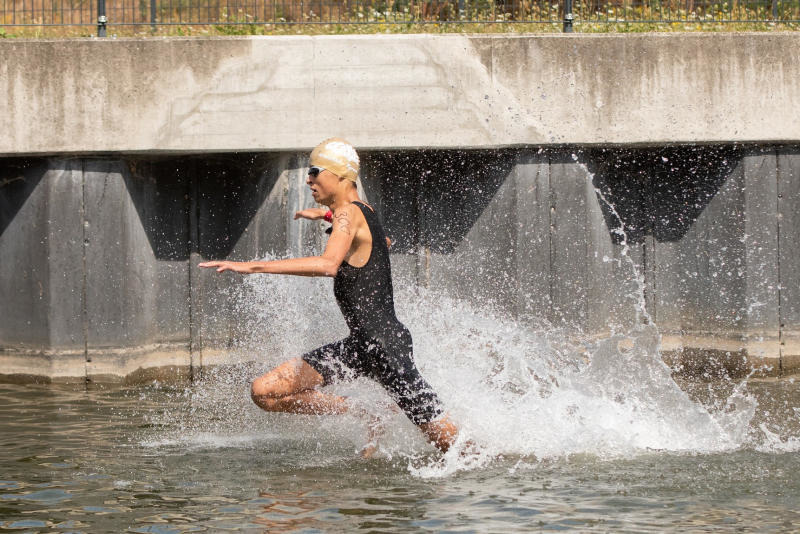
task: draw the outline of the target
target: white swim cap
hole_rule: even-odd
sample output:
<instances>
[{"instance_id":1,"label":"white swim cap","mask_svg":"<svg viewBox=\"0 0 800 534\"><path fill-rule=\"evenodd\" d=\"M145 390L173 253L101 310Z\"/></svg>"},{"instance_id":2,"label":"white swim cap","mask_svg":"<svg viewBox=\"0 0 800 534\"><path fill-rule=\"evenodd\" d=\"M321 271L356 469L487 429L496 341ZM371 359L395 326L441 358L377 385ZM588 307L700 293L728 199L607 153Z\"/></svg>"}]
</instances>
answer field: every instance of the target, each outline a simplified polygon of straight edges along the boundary
<instances>
[{"instance_id":1,"label":"white swim cap","mask_svg":"<svg viewBox=\"0 0 800 534\"><path fill-rule=\"evenodd\" d=\"M358 175L360 162L356 151L352 145L344 139L338 138L331 138L324 141L314 148L310 157L310 165L326 169L338 176L355 182Z\"/></svg>"}]
</instances>

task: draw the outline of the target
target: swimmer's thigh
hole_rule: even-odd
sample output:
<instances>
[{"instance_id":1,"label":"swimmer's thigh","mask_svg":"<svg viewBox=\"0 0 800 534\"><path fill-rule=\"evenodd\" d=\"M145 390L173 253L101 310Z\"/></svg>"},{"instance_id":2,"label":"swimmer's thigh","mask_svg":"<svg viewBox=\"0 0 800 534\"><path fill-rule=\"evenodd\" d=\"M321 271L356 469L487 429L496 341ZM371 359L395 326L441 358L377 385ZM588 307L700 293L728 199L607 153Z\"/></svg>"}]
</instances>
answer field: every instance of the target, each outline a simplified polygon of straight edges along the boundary
<instances>
[{"instance_id":1,"label":"swimmer's thigh","mask_svg":"<svg viewBox=\"0 0 800 534\"><path fill-rule=\"evenodd\" d=\"M322 384L327 386L332 383L350 380L359 374L357 367L357 358L360 348L359 343L354 339L349 337L342 340L322 346L301 356L302 360L319 374L323 380Z\"/></svg>"},{"instance_id":2,"label":"swimmer's thigh","mask_svg":"<svg viewBox=\"0 0 800 534\"><path fill-rule=\"evenodd\" d=\"M311 366L300 358L294 358L279 365L272 370L253 381L251 388L252 396L280 397L293 394L322 385L324 380L322 375Z\"/></svg>"},{"instance_id":3,"label":"swimmer's thigh","mask_svg":"<svg viewBox=\"0 0 800 534\"><path fill-rule=\"evenodd\" d=\"M438 396L433 389L422 376L410 356L388 356L375 366L371 377L379 382L412 422L417 425L429 423L443 414L442 404Z\"/></svg>"}]
</instances>

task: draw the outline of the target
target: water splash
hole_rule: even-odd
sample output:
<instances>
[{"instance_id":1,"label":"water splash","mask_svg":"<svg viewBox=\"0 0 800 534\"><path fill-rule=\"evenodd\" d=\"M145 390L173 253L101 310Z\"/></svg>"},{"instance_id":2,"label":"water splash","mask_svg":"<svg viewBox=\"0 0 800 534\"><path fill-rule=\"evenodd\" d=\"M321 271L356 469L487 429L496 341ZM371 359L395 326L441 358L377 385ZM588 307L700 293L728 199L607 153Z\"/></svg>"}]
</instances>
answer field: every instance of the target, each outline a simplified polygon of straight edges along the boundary
<instances>
[{"instance_id":1,"label":"water splash","mask_svg":"<svg viewBox=\"0 0 800 534\"><path fill-rule=\"evenodd\" d=\"M463 469L475 469L500 457L519 457L523 463L583 454L612 459L655 451L722 452L748 445L752 432L750 424L757 404L739 389L716 411L691 400L672 379L670 369L659 359L658 332L654 325L641 325L635 331L595 340L542 323L506 316L416 285L397 286L398 315L414 335L416 361L421 371L442 398L452 418L462 427L462 437L453 451L440 458L403 415L384 411L387 398L379 387L365 380L332 387L334 393L347 395L359 406L390 419L387 433L380 441L379 456L407 463L411 472L419 476L442 476ZM173 431L157 430L148 443L153 446L189 444L194 447L275 447L289 439L306 444L311 451L319 442L354 454L366 441L365 422L352 415L333 417L306 417L264 414L249 399L248 381L282 361L346 334L346 327L331 296L330 280L262 276L248 278L235 297L249 335L240 337L234 350L243 363L215 370L191 388L175 394L175 407L162 416ZM462 455L464 448L472 446L472 454ZM776 438L782 448L793 446Z\"/></svg>"},{"instance_id":2,"label":"water splash","mask_svg":"<svg viewBox=\"0 0 800 534\"><path fill-rule=\"evenodd\" d=\"M365 380L332 387L333 392L349 396L358 407L389 420L388 431L380 442L379 456L404 463L413 474L423 477L445 476L459 470L480 468L500 457L517 457L517 467L584 453L607 459L662 452L715 453L747 447L775 451L798 450L800 441L753 422L758 405L740 382L721 403L700 404L678 386L660 356L660 334L645 306L643 277L632 259L624 227L614 207L598 189L598 197L620 221L621 253L633 284L630 299L636 320L625 332L617 328L604 337L594 337L526 317L511 317L479 303L458 300L437 290L395 280L398 315L413 333L417 366L443 399L449 413L462 429L457 445L441 458L403 416L384 409L387 397L379 387ZM212 372L176 399L183 412L171 411L164 416L179 432L150 442L155 445L190 441L197 446L237 446L274 447L287 440L308 445L309 450L358 450L366 441L364 422L353 415L333 417L277 416L260 412L249 400L248 381L283 361L346 335L346 327L332 296L331 280L272 276L252 276L230 295L242 320L233 351L242 363Z\"/></svg>"}]
</instances>

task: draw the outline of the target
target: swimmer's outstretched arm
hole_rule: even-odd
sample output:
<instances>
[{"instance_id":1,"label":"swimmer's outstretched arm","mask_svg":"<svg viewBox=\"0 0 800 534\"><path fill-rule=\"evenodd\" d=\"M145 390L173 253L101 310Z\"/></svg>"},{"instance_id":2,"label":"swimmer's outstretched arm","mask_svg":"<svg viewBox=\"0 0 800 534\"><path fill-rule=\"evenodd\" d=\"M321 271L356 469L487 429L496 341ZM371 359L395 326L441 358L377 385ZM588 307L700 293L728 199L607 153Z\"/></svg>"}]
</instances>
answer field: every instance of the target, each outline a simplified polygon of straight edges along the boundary
<instances>
[{"instance_id":1,"label":"swimmer's outstretched arm","mask_svg":"<svg viewBox=\"0 0 800 534\"><path fill-rule=\"evenodd\" d=\"M281 260L241 262L229 261L211 261L201 263L197 266L204 268L216 268L217 272L231 271L242 274L282 274L304 276L326 276L331 277L335 276L341 262L337 263L322 256Z\"/></svg>"},{"instance_id":2,"label":"swimmer's outstretched arm","mask_svg":"<svg viewBox=\"0 0 800 534\"><path fill-rule=\"evenodd\" d=\"M352 244L354 233L351 222L353 218L352 210L359 209L351 205L338 210L333 225L333 231L322 256L307 257L282 260L241 262L229 261L212 261L200 263L198 267L207 268L216 268L217 272L231 271L243 274L283 274L305 276L321 276L334 277Z\"/></svg>"}]
</instances>

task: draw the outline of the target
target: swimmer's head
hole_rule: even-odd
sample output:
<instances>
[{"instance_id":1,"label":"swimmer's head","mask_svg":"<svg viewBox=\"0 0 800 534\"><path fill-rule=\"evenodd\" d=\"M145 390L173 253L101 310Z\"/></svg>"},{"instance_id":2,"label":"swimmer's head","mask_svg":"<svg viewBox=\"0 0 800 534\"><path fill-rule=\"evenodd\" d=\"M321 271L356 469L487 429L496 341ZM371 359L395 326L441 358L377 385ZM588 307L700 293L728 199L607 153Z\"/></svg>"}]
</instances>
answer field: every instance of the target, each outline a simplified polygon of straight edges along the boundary
<instances>
[{"instance_id":1,"label":"swimmer's head","mask_svg":"<svg viewBox=\"0 0 800 534\"><path fill-rule=\"evenodd\" d=\"M322 169L326 169L338 176L351 181L355 183L358 176L360 161L356 151L350 143L340 138L331 138L324 141L314 148L310 157L310 166Z\"/></svg>"}]
</instances>

